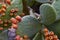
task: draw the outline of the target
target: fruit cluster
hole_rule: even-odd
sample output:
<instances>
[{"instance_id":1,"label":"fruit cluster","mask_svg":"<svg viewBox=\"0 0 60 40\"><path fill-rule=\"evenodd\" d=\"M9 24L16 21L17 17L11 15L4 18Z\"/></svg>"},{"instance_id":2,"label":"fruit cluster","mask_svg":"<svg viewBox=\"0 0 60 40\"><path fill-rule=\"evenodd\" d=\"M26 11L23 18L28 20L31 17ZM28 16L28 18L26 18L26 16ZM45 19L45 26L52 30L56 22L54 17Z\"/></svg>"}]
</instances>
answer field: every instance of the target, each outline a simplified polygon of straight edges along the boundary
<instances>
[{"instance_id":1,"label":"fruit cluster","mask_svg":"<svg viewBox=\"0 0 60 40\"><path fill-rule=\"evenodd\" d=\"M30 40L28 36L26 35L23 36L25 37L21 37L18 35L14 38L17 40Z\"/></svg>"},{"instance_id":2,"label":"fruit cluster","mask_svg":"<svg viewBox=\"0 0 60 40\"><path fill-rule=\"evenodd\" d=\"M58 35L55 35L53 31L50 31L46 28L44 28L44 32L45 40L59 40L57 36Z\"/></svg>"}]
</instances>

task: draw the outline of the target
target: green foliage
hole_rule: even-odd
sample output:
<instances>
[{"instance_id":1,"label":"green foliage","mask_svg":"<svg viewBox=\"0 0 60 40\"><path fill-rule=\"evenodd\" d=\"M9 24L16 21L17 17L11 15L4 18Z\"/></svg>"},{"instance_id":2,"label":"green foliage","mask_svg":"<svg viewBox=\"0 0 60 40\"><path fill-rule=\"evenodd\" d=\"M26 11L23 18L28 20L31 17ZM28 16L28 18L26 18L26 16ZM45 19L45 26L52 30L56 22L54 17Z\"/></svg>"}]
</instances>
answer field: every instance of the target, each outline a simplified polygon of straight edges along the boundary
<instances>
[{"instance_id":1,"label":"green foliage","mask_svg":"<svg viewBox=\"0 0 60 40\"><path fill-rule=\"evenodd\" d=\"M29 16L25 16L21 19L23 20L19 23L18 27L19 26L17 30L17 34L21 35L19 36L29 35L27 36L32 37L41 29L41 25L40 22L36 19L28 15Z\"/></svg>"},{"instance_id":2,"label":"green foliage","mask_svg":"<svg viewBox=\"0 0 60 40\"><path fill-rule=\"evenodd\" d=\"M41 18L41 22L46 25L49 25L55 22L56 18L56 11L53 6L52 6L49 4L42 4L40 7L40 12Z\"/></svg>"}]
</instances>

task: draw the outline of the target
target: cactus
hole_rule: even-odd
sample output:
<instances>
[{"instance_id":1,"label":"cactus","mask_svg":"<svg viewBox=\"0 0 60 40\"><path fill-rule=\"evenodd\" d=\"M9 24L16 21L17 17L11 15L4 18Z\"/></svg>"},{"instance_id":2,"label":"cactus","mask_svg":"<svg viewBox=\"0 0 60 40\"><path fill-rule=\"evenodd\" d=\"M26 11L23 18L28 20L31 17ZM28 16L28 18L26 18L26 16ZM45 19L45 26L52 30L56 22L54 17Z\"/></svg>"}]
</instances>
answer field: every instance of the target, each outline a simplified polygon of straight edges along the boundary
<instances>
[{"instance_id":1,"label":"cactus","mask_svg":"<svg viewBox=\"0 0 60 40\"><path fill-rule=\"evenodd\" d=\"M60 20L60 8L59 10L60 6L60 3L59 5L60 1L60 0L55 0L52 4L52 6L56 9L57 13L57 17L56 20Z\"/></svg>"},{"instance_id":2,"label":"cactus","mask_svg":"<svg viewBox=\"0 0 60 40\"><path fill-rule=\"evenodd\" d=\"M29 37L33 37L35 33L36 34L41 28L41 25L38 20L31 16L25 16L21 19L23 20L19 23L18 27L19 26L17 30L18 33L16 34L19 34L21 36L28 35Z\"/></svg>"},{"instance_id":3,"label":"cactus","mask_svg":"<svg viewBox=\"0 0 60 40\"><path fill-rule=\"evenodd\" d=\"M22 4L22 0L12 0L9 5L8 3L6 4L7 3L3 4L0 4L0 19L1 22L0 27L4 27L4 29L6 29L10 27L11 26L11 22L10 21L11 17L15 17L16 15L20 15L22 12L23 8ZM10 12L16 10L15 14L14 12ZM3 12L2 14L1 12L2 10ZM2 7L1 8L1 6L2 6Z\"/></svg>"},{"instance_id":4,"label":"cactus","mask_svg":"<svg viewBox=\"0 0 60 40\"><path fill-rule=\"evenodd\" d=\"M59 10L60 5L60 3L59 5L60 0L24 0L26 1L22 0L1 0L0 3L0 40L60 40L60 31L59 33L60 29L59 25L60 27L60 8ZM37 8L37 12L36 14L36 10ZM38 14L39 12L40 10L40 14ZM38 5L38 9L37 7ZM5 2L2 2L3 1Z\"/></svg>"},{"instance_id":5,"label":"cactus","mask_svg":"<svg viewBox=\"0 0 60 40\"><path fill-rule=\"evenodd\" d=\"M49 25L55 22L56 18L56 10L53 8L54 7L49 4L42 4L40 7L40 12L41 18L41 22L46 25ZM50 10L51 10L51 11L50 12Z\"/></svg>"},{"instance_id":6,"label":"cactus","mask_svg":"<svg viewBox=\"0 0 60 40\"><path fill-rule=\"evenodd\" d=\"M60 20L53 23L53 24L48 26L47 28L52 31L54 31L55 34L58 35L59 39L60 37L60 31L59 33L60 27Z\"/></svg>"}]
</instances>

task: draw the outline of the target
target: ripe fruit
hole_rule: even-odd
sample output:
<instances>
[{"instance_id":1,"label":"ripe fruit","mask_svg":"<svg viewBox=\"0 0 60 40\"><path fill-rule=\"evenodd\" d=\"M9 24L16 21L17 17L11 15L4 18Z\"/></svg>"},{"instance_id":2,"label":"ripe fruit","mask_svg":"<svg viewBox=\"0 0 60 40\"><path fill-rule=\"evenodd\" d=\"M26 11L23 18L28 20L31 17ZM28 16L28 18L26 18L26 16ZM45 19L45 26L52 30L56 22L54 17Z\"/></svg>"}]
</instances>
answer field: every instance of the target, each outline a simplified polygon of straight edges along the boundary
<instances>
[{"instance_id":1,"label":"ripe fruit","mask_svg":"<svg viewBox=\"0 0 60 40\"><path fill-rule=\"evenodd\" d=\"M52 30L49 35L52 36L54 35L54 32Z\"/></svg>"},{"instance_id":2,"label":"ripe fruit","mask_svg":"<svg viewBox=\"0 0 60 40\"><path fill-rule=\"evenodd\" d=\"M8 24L4 24L4 26L8 26Z\"/></svg>"},{"instance_id":3,"label":"ripe fruit","mask_svg":"<svg viewBox=\"0 0 60 40\"><path fill-rule=\"evenodd\" d=\"M2 8L6 9L6 5L4 4L3 3Z\"/></svg>"},{"instance_id":4,"label":"ripe fruit","mask_svg":"<svg viewBox=\"0 0 60 40\"><path fill-rule=\"evenodd\" d=\"M13 16L13 13L10 13L10 16Z\"/></svg>"},{"instance_id":5,"label":"ripe fruit","mask_svg":"<svg viewBox=\"0 0 60 40\"><path fill-rule=\"evenodd\" d=\"M5 13L2 13L2 16L5 16Z\"/></svg>"},{"instance_id":6,"label":"ripe fruit","mask_svg":"<svg viewBox=\"0 0 60 40\"><path fill-rule=\"evenodd\" d=\"M6 12L6 9L2 8L1 10L2 12Z\"/></svg>"},{"instance_id":7,"label":"ripe fruit","mask_svg":"<svg viewBox=\"0 0 60 40\"><path fill-rule=\"evenodd\" d=\"M20 22L21 21L21 17L18 15L17 14L16 19Z\"/></svg>"},{"instance_id":8,"label":"ripe fruit","mask_svg":"<svg viewBox=\"0 0 60 40\"><path fill-rule=\"evenodd\" d=\"M11 0L6 0L6 2L10 5L11 4Z\"/></svg>"},{"instance_id":9,"label":"ripe fruit","mask_svg":"<svg viewBox=\"0 0 60 40\"><path fill-rule=\"evenodd\" d=\"M11 22L15 24L17 24L17 20L15 18L11 18Z\"/></svg>"},{"instance_id":10,"label":"ripe fruit","mask_svg":"<svg viewBox=\"0 0 60 40\"><path fill-rule=\"evenodd\" d=\"M24 35L24 39L28 39L28 36L26 35Z\"/></svg>"},{"instance_id":11,"label":"ripe fruit","mask_svg":"<svg viewBox=\"0 0 60 40\"><path fill-rule=\"evenodd\" d=\"M11 9L10 12L13 13L15 12L15 9Z\"/></svg>"},{"instance_id":12,"label":"ripe fruit","mask_svg":"<svg viewBox=\"0 0 60 40\"><path fill-rule=\"evenodd\" d=\"M18 8L15 8L15 12L18 12L19 11Z\"/></svg>"},{"instance_id":13,"label":"ripe fruit","mask_svg":"<svg viewBox=\"0 0 60 40\"><path fill-rule=\"evenodd\" d=\"M16 40L20 40L20 36L18 34L15 38Z\"/></svg>"},{"instance_id":14,"label":"ripe fruit","mask_svg":"<svg viewBox=\"0 0 60 40\"><path fill-rule=\"evenodd\" d=\"M3 30L3 27L0 27L0 30Z\"/></svg>"},{"instance_id":15,"label":"ripe fruit","mask_svg":"<svg viewBox=\"0 0 60 40\"><path fill-rule=\"evenodd\" d=\"M43 32L44 30L44 33L48 32L48 29L46 28L44 28Z\"/></svg>"},{"instance_id":16,"label":"ripe fruit","mask_svg":"<svg viewBox=\"0 0 60 40\"><path fill-rule=\"evenodd\" d=\"M12 24L12 26L11 27L15 29L19 28L18 27L18 25L16 24Z\"/></svg>"},{"instance_id":17,"label":"ripe fruit","mask_svg":"<svg viewBox=\"0 0 60 40\"><path fill-rule=\"evenodd\" d=\"M4 21L0 20L0 24L3 24L3 22Z\"/></svg>"}]
</instances>

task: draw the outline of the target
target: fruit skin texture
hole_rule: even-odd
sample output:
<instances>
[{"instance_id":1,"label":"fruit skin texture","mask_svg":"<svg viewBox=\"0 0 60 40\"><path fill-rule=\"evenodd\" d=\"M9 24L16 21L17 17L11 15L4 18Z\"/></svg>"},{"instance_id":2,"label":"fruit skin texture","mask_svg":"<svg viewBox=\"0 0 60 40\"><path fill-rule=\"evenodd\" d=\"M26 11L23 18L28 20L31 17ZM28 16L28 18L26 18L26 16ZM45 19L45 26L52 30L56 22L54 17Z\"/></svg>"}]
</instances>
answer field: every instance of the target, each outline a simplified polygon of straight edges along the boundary
<instances>
[{"instance_id":1,"label":"fruit skin texture","mask_svg":"<svg viewBox=\"0 0 60 40\"><path fill-rule=\"evenodd\" d=\"M12 26L11 27L15 29L19 28L18 27L18 25L16 24L12 24Z\"/></svg>"},{"instance_id":2,"label":"fruit skin texture","mask_svg":"<svg viewBox=\"0 0 60 40\"><path fill-rule=\"evenodd\" d=\"M6 0L6 2L10 5L11 4L11 0Z\"/></svg>"},{"instance_id":3,"label":"fruit skin texture","mask_svg":"<svg viewBox=\"0 0 60 40\"><path fill-rule=\"evenodd\" d=\"M16 21L17 19L20 23L21 21L22 20L20 16L17 15L16 17Z\"/></svg>"},{"instance_id":4,"label":"fruit skin texture","mask_svg":"<svg viewBox=\"0 0 60 40\"><path fill-rule=\"evenodd\" d=\"M12 18L10 19L12 23L17 24L17 20L14 18Z\"/></svg>"}]
</instances>

